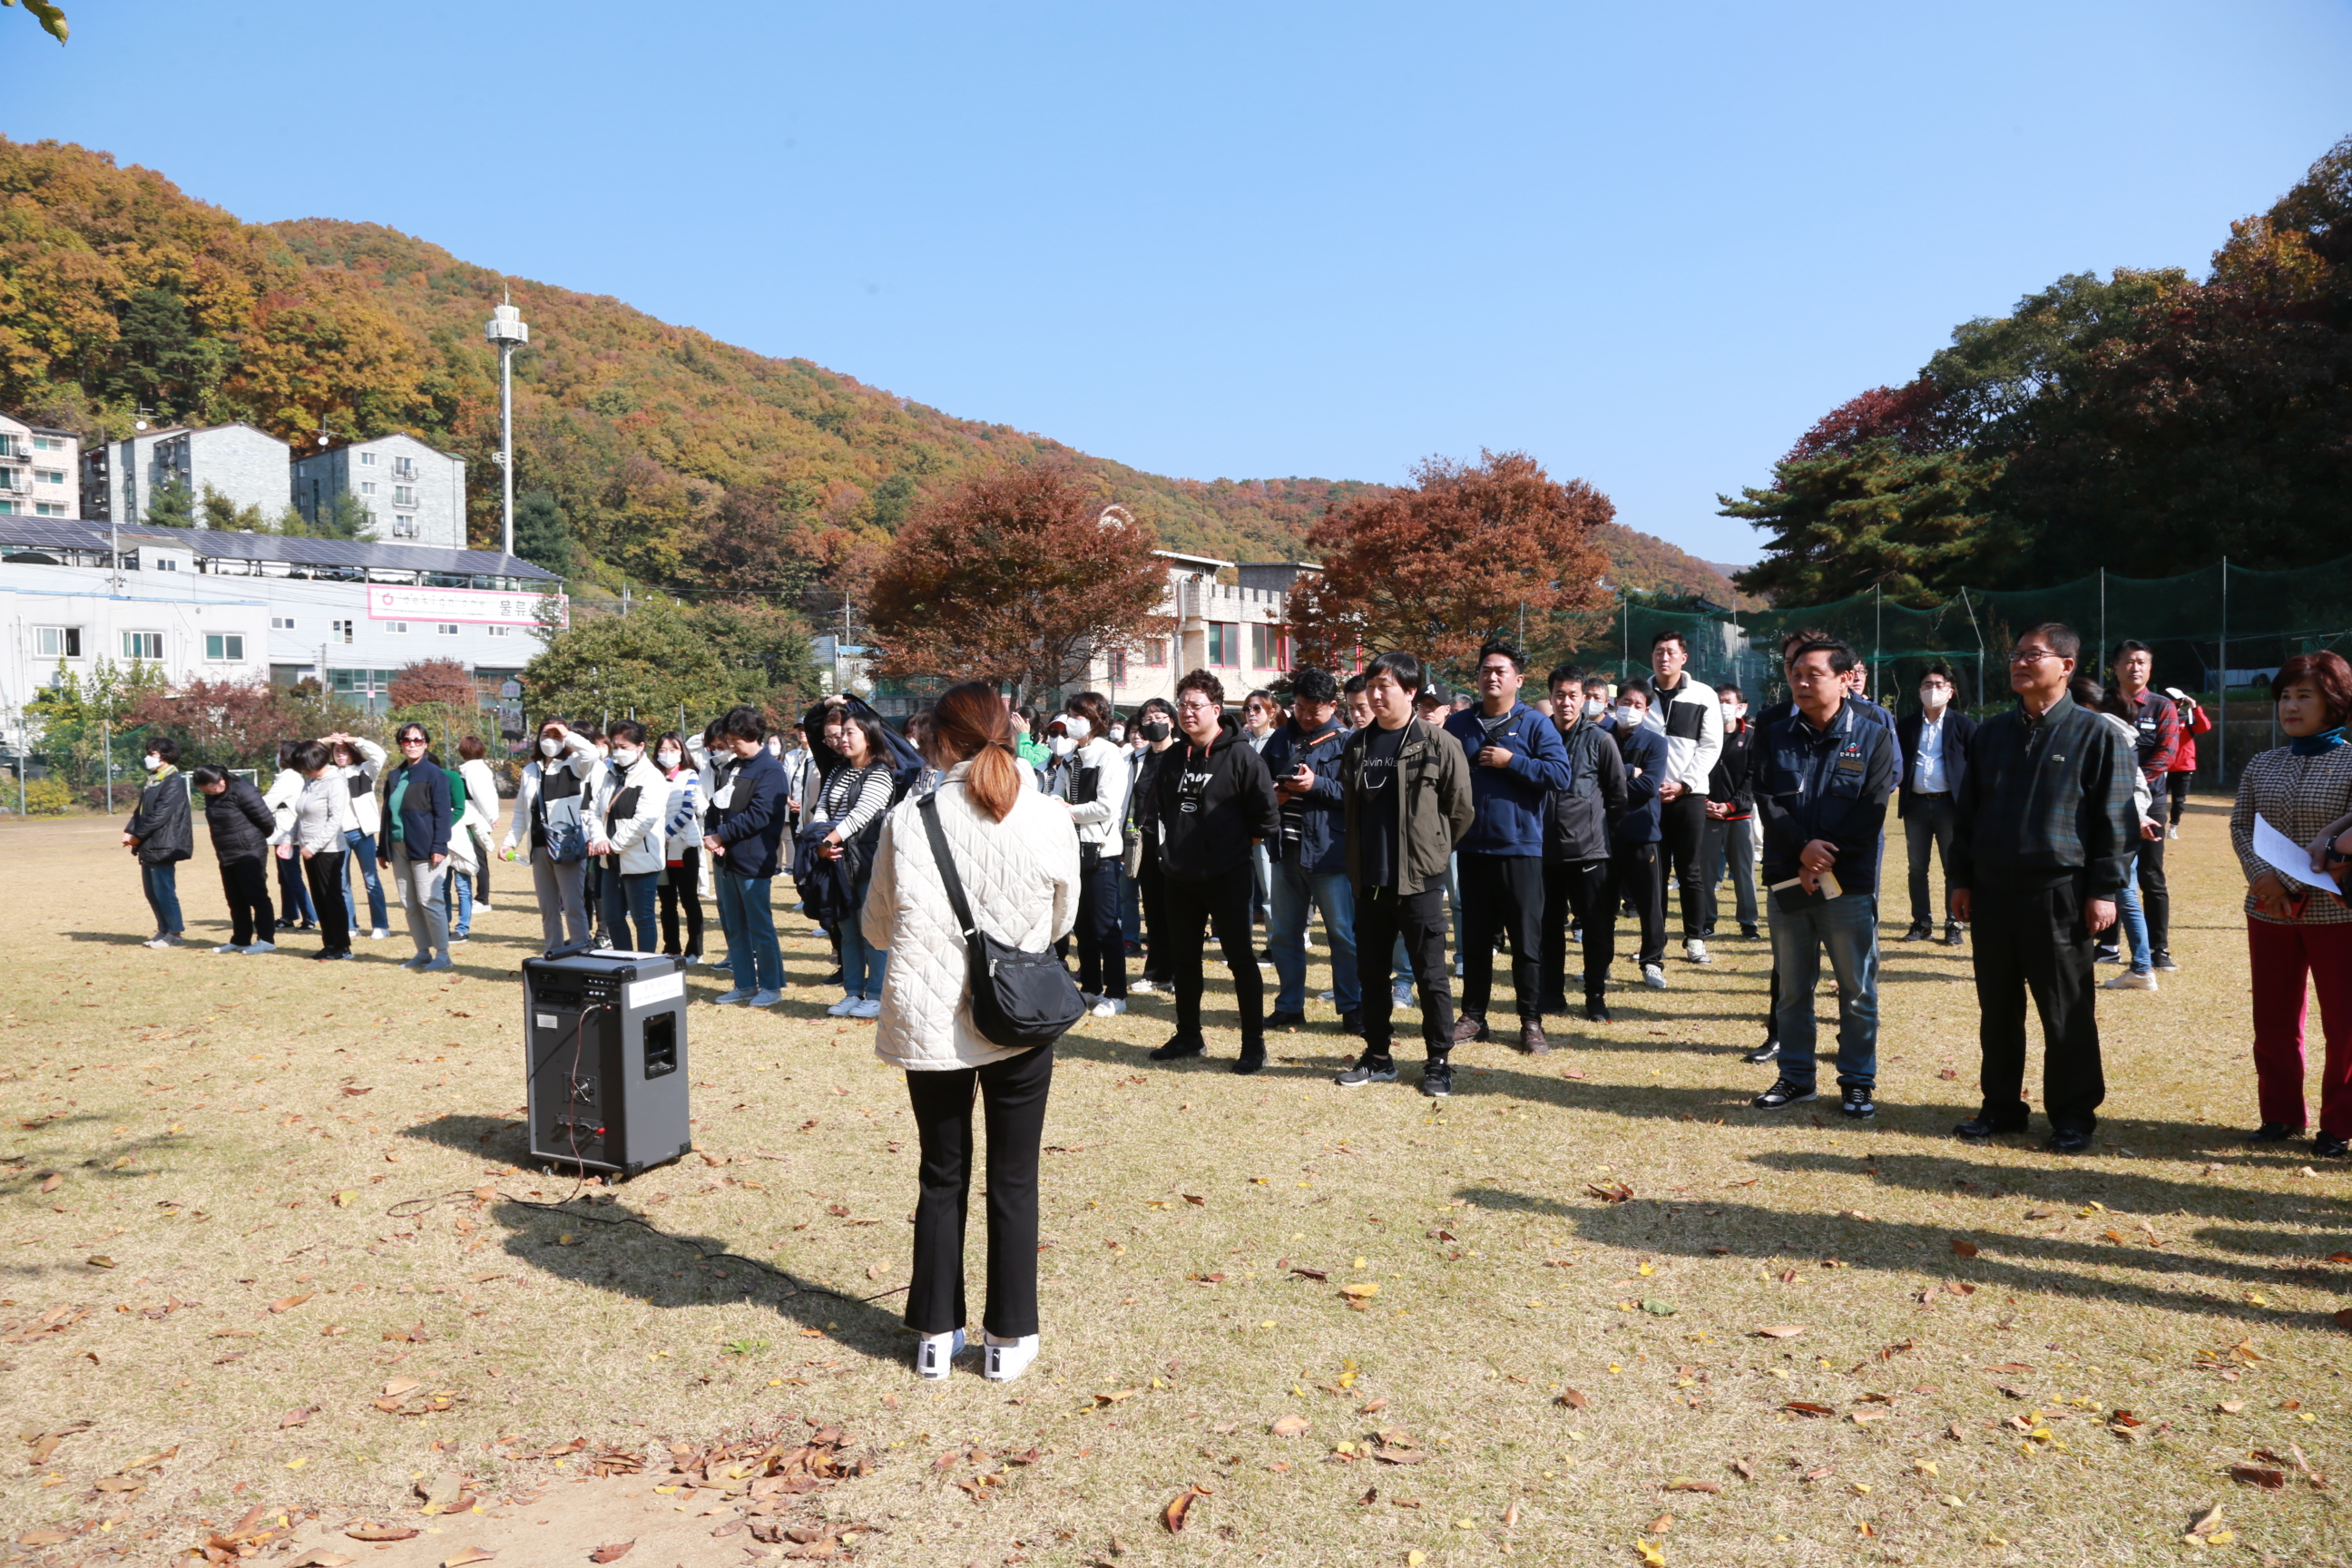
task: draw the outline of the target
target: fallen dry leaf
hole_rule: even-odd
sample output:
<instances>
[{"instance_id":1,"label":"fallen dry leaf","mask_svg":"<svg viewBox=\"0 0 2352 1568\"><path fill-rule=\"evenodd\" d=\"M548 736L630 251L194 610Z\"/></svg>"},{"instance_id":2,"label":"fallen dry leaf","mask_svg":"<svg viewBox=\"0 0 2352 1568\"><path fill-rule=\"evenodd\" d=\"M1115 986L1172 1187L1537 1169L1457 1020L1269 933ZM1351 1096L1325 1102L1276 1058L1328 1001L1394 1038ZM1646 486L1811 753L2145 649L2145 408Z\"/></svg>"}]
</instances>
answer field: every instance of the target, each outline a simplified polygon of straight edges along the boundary
<instances>
[{"instance_id":1,"label":"fallen dry leaf","mask_svg":"<svg viewBox=\"0 0 2352 1568\"><path fill-rule=\"evenodd\" d=\"M1805 1401L1789 1401L1781 1406L1784 1411L1811 1418L1832 1417L1836 1412L1830 1406Z\"/></svg>"},{"instance_id":2,"label":"fallen dry leaf","mask_svg":"<svg viewBox=\"0 0 2352 1568\"><path fill-rule=\"evenodd\" d=\"M1591 1402L1589 1396L1572 1387L1565 1387L1555 1402L1570 1408L1579 1409L1588 1408Z\"/></svg>"},{"instance_id":3,"label":"fallen dry leaf","mask_svg":"<svg viewBox=\"0 0 2352 1568\"><path fill-rule=\"evenodd\" d=\"M443 1560L439 1568L467 1568L467 1565L491 1560L497 1553L477 1547L467 1547Z\"/></svg>"},{"instance_id":4,"label":"fallen dry leaf","mask_svg":"<svg viewBox=\"0 0 2352 1568\"><path fill-rule=\"evenodd\" d=\"M349 1538L369 1542L393 1542L413 1539L420 1533L417 1530L402 1526L368 1523L363 1522L349 1526L344 1532Z\"/></svg>"},{"instance_id":5,"label":"fallen dry leaf","mask_svg":"<svg viewBox=\"0 0 2352 1568\"><path fill-rule=\"evenodd\" d=\"M278 1299L270 1303L268 1309L273 1314L285 1312L312 1299L314 1292L304 1292Z\"/></svg>"},{"instance_id":6,"label":"fallen dry leaf","mask_svg":"<svg viewBox=\"0 0 2352 1568\"><path fill-rule=\"evenodd\" d=\"M1975 1242L1956 1238L1950 1243L1952 1252L1957 1256L1964 1258L1973 1258L1979 1255L1979 1247Z\"/></svg>"},{"instance_id":7,"label":"fallen dry leaf","mask_svg":"<svg viewBox=\"0 0 2352 1568\"><path fill-rule=\"evenodd\" d=\"M322 1548L316 1548L291 1560L283 1568L346 1568L357 1559Z\"/></svg>"},{"instance_id":8,"label":"fallen dry leaf","mask_svg":"<svg viewBox=\"0 0 2352 1568\"><path fill-rule=\"evenodd\" d=\"M278 1426L281 1429L301 1426L306 1424L316 1412L316 1407L301 1406L289 1410L282 1415Z\"/></svg>"},{"instance_id":9,"label":"fallen dry leaf","mask_svg":"<svg viewBox=\"0 0 2352 1568\"><path fill-rule=\"evenodd\" d=\"M604 1545L590 1554L589 1561L595 1563L608 1563L617 1561L629 1552L635 1544L635 1540Z\"/></svg>"},{"instance_id":10,"label":"fallen dry leaf","mask_svg":"<svg viewBox=\"0 0 2352 1568\"><path fill-rule=\"evenodd\" d=\"M1682 1477L1670 1480L1664 1489L1670 1492L1691 1492L1718 1495L1724 1490L1723 1483Z\"/></svg>"},{"instance_id":11,"label":"fallen dry leaf","mask_svg":"<svg viewBox=\"0 0 2352 1568\"><path fill-rule=\"evenodd\" d=\"M1269 1430L1272 1435L1279 1436L1294 1436L1306 1434L1310 1430L1311 1423L1307 1417L1294 1414L1278 1418L1271 1424Z\"/></svg>"},{"instance_id":12,"label":"fallen dry leaf","mask_svg":"<svg viewBox=\"0 0 2352 1568\"><path fill-rule=\"evenodd\" d=\"M1386 1395L1375 1397L1360 1407L1360 1414L1373 1414L1386 1409L1391 1402Z\"/></svg>"},{"instance_id":13,"label":"fallen dry leaf","mask_svg":"<svg viewBox=\"0 0 2352 1568\"><path fill-rule=\"evenodd\" d=\"M1349 1284L1342 1288L1341 1295L1349 1298L1359 1300L1375 1295L1379 1292L1380 1287L1377 1281L1361 1281Z\"/></svg>"},{"instance_id":14,"label":"fallen dry leaf","mask_svg":"<svg viewBox=\"0 0 2352 1568\"><path fill-rule=\"evenodd\" d=\"M1181 1532L1186 1527L1194 1500L1203 1494L1196 1485L1187 1488L1167 1505L1162 1515L1162 1525L1171 1533Z\"/></svg>"},{"instance_id":15,"label":"fallen dry leaf","mask_svg":"<svg viewBox=\"0 0 2352 1568\"><path fill-rule=\"evenodd\" d=\"M1800 1336L1807 1331L1807 1325L1782 1324L1764 1327L1754 1331L1754 1336L1773 1339L1788 1339Z\"/></svg>"},{"instance_id":16,"label":"fallen dry leaf","mask_svg":"<svg viewBox=\"0 0 2352 1568\"><path fill-rule=\"evenodd\" d=\"M2229 1473L2232 1480L2267 1489L2278 1489L2284 1487L2286 1478L2282 1470L2242 1463L2230 1466Z\"/></svg>"}]
</instances>

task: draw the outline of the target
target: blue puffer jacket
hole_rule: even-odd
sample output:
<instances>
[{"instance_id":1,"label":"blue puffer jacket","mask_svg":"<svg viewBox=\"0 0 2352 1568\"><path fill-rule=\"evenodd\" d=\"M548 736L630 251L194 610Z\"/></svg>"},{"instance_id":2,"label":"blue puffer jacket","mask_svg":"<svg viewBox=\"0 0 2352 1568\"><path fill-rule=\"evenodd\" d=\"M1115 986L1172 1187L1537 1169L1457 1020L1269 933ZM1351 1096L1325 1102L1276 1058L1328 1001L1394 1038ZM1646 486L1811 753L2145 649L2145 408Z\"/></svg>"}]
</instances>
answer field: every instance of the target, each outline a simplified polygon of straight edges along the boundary
<instances>
[{"instance_id":1,"label":"blue puffer jacket","mask_svg":"<svg viewBox=\"0 0 2352 1568\"><path fill-rule=\"evenodd\" d=\"M1339 777L1340 762L1349 734L1334 723L1310 743L1293 721L1275 731L1259 755L1277 784L1303 763L1314 776L1315 784L1296 804L1300 837L1295 846L1287 841L1267 847L1276 859L1299 865L1308 875L1345 874L1347 868L1343 801ZM1286 834L1294 813L1294 805L1286 797L1283 797Z\"/></svg>"},{"instance_id":2,"label":"blue puffer jacket","mask_svg":"<svg viewBox=\"0 0 2352 1568\"><path fill-rule=\"evenodd\" d=\"M1537 857L1543 855L1552 793L1569 788L1573 774L1557 727L1538 710L1519 702L1495 731L1487 731L1476 706L1450 715L1443 727L1462 745L1472 764L1470 772L1475 816L1472 829L1457 844L1457 853ZM1477 765L1477 752L1493 744L1513 753L1507 765L1498 768Z\"/></svg>"}]
</instances>

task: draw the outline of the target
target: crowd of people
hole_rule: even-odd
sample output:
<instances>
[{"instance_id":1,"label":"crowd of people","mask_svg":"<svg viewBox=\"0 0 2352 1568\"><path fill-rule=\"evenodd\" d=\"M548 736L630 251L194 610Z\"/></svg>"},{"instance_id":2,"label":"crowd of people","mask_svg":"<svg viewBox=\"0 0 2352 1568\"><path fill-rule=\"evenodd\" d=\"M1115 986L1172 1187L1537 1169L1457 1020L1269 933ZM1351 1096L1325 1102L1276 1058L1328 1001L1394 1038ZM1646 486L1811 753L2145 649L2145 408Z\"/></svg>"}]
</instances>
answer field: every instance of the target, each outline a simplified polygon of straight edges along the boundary
<instances>
[{"instance_id":1,"label":"crowd of people","mask_svg":"<svg viewBox=\"0 0 2352 1568\"><path fill-rule=\"evenodd\" d=\"M1352 675L1298 669L1282 692L1232 694L1205 668L1126 715L1092 691L1051 709L1011 704L981 682L954 688L898 733L855 699L829 699L780 734L757 708L735 707L696 736L544 721L497 849L496 780L471 737L447 766L420 725L395 733L399 759L345 733L287 746L269 790L210 766L182 779L174 743L158 737L123 843L137 855L162 947L183 939L173 865L193 856L189 784L201 797L233 930L219 954L271 952L275 935L316 925L321 959L349 958L358 931L384 940L388 873L421 971L445 969L488 896L491 860L528 863L548 951L600 945L724 966L731 983L711 1004L765 1009L783 1000L775 881L829 939L837 1016L877 1019L877 1051L906 1072L924 1149L909 1322L928 1376L963 1350L962 1239L975 1102L988 1120L988 1375L1014 1377L1035 1353L1034 1182L1053 1047L1004 1044L974 1023L980 937L1075 960L1073 1016L1117 1016L1139 996L1172 992L1172 1033L1149 1057L1162 1063L1208 1054L1204 966L1211 940L1233 982L1236 1074L1264 1068L1269 1032L1307 1028L1311 938L1328 954L1332 1027L1361 1040L1339 1088L1396 1083L1399 1015L1418 1013L1423 1096L1450 1095L1455 1047L1492 1038L1507 974L1517 1051L1548 1052L1547 1016L1610 1024L1612 987L1669 988L1668 889L1680 916L1682 963L1712 963L1726 878L1738 939L1770 943L1764 1040L1743 1058L1777 1069L1752 1106L1770 1113L1822 1095L1815 1000L1825 958L1835 989L1834 1079L1843 1116L1876 1115L1881 876L1892 804L1905 852L1908 923L1897 941L1969 947L1979 1016L1979 1107L1953 1130L1968 1141L2025 1131L2028 1000L2044 1038L2042 1104L2054 1150L2087 1151L2104 1097L2097 991L2152 991L2174 969L2164 847L2177 837L2205 711L2183 692L2155 689L2150 649L2122 643L2105 687L2084 671L2079 636L2055 623L2020 635L2006 664L2013 703L1979 721L1960 711L1954 671L1935 664L1899 719L1867 695L1867 665L1837 637L1800 630L1780 649L1788 697L1752 714L1743 689L1693 681L1682 637L1661 635L1639 680L1561 666L1529 697L1520 650L1498 639L1479 650L1472 691L1446 698L1411 652L1386 652ZM2282 746L2247 764L2230 826L2244 876L2261 1143L2303 1136L2306 984L2318 990L2326 1048L2315 1152L2352 1150L2352 910L2343 896L2352 841L2352 665L2325 651L2290 658L2272 682ZM725 955L706 955L702 899L715 901Z\"/></svg>"}]
</instances>

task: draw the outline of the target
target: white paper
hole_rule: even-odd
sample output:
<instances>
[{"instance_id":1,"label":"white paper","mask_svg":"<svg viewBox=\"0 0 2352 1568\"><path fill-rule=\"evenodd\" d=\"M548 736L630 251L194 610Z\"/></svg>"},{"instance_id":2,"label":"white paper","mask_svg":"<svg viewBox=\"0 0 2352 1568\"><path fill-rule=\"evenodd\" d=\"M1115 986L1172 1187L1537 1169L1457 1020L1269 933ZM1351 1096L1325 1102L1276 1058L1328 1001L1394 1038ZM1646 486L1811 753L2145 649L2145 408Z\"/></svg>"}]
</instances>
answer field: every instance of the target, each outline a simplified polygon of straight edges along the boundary
<instances>
[{"instance_id":1,"label":"white paper","mask_svg":"<svg viewBox=\"0 0 2352 1568\"><path fill-rule=\"evenodd\" d=\"M2258 814L2253 826L2252 847L2257 857L2283 878L2299 887L2334 891L2333 884L2326 884L2310 868L2310 855L2306 847L2294 842Z\"/></svg>"}]
</instances>

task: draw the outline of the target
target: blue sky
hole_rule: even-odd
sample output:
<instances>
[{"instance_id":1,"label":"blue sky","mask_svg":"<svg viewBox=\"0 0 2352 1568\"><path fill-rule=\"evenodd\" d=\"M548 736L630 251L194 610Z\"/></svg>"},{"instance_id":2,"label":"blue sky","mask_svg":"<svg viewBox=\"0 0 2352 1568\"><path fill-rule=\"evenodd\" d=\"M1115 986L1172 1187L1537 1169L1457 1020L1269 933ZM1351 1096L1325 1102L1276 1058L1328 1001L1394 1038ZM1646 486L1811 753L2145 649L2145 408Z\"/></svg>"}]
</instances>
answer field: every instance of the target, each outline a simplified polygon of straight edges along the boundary
<instances>
[{"instance_id":1,"label":"blue sky","mask_svg":"<svg viewBox=\"0 0 2352 1568\"><path fill-rule=\"evenodd\" d=\"M0 11L0 132L105 148L250 221L320 216L383 222L508 272L604 294L766 353L800 355L957 415L1004 422L1150 469L1196 478L1311 475L1396 480L1419 456L1518 447L1612 494L1624 521L1718 561L1753 558L1753 531L1715 515L1715 494L1756 480L1813 418L1861 388L1906 379L1963 318L1994 313L2066 271L2205 263L2232 218L2264 207L2352 124L2352 5L2311 0L1929 5L1192 5L352 4L66 0L75 39L60 50L19 11Z\"/></svg>"}]
</instances>

